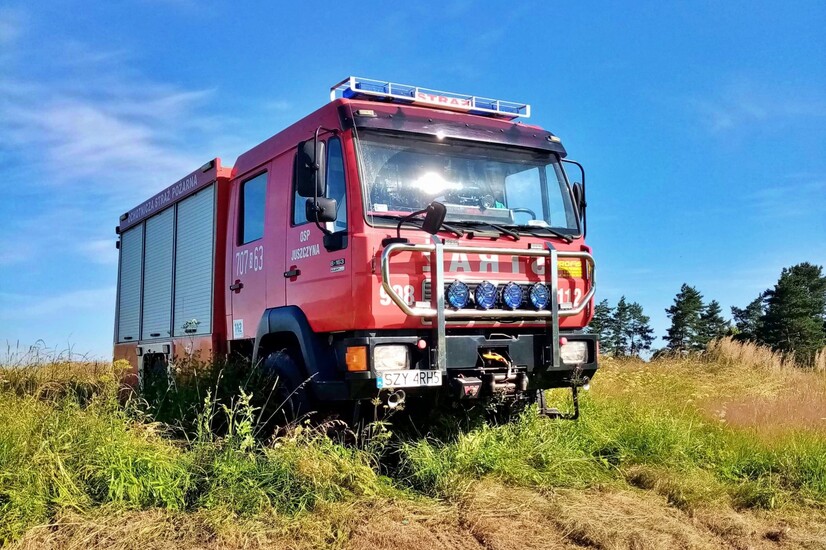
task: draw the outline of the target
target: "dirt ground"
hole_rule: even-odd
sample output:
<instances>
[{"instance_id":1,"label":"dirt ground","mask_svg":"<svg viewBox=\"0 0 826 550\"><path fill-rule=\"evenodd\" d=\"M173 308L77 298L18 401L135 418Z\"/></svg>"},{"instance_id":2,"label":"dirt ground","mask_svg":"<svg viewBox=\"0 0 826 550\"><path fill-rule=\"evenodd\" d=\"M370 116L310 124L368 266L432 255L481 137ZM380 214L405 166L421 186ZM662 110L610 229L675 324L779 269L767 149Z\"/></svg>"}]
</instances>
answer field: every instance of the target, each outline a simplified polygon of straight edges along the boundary
<instances>
[{"instance_id":1,"label":"dirt ground","mask_svg":"<svg viewBox=\"0 0 826 550\"><path fill-rule=\"evenodd\" d=\"M557 490L547 494L505 486L492 482L480 482L463 498L453 504L406 500L337 504L285 523L283 519L267 523L246 524L234 518L218 525L202 516L153 511L108 513L95 518L67 515L59 523L32 529L16 547L20 549L139 549L143 550L246 549L270 548L297 549L321 548L409 550L449 549L487 550L530 549L712 549L826 549L826 510L803 509L768 512L739 512L725 506L685 511L669 505L665 498L653 492L635 489Z\"/></svg>"}]
</instances>

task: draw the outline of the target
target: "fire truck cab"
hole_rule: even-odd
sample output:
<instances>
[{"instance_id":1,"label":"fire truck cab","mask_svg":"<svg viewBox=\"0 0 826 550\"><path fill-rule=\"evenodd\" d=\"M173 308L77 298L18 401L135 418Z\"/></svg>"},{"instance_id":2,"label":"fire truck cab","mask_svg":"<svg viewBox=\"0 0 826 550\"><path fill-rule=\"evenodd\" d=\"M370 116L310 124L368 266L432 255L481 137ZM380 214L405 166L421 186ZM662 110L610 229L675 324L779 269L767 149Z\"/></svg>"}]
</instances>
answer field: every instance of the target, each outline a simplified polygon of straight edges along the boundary
<instances>
[{"instance_id":1,"label":"fire truck cab","mask_svg":"<svg viewBox=\"0 0 826 550\"><path fill-rule=\"evenodd\" d=\"M149 370L198 353L203 357L236 353L250 357L253 367L275 370L289 390L301 388L301 399L321 401L360 401L381 397L392 407L411 397L440 394L460 401L497 395L515 399L536 397L538 389L584 386L597 370L597 341L583 330L594 314L594 258L585 244L585 172L572 184L565 167L580 171L580 164L567 160L563 143L552 133L516 120L530 116L529 105L353 77L331 87L331 102L241 155L231 169L216 158L121 216L117 230L120 253L114 355L131 362L137 382Z\"/></svg>"}]
</instances>

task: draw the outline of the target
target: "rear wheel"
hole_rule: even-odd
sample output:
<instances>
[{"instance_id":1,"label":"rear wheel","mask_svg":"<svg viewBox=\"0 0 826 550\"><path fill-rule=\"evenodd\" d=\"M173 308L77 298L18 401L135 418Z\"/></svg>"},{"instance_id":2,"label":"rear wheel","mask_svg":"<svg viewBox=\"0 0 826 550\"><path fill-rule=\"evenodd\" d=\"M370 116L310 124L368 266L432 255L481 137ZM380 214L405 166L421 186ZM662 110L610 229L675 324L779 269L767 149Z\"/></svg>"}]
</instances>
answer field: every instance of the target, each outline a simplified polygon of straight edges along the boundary
<instances>
[{"instance_id":1,"label":"rear wheel","mask_svg":"<svg viewBox=\"0 0 826 550\"><path fill-rule=\"evenodd\" d=\"M166 355L157 353L152 354L147 354L142 357L141 374L141 393L148 403L155 404L168 393L170 380L169 367Z\"/></svg>"}]
</instances>

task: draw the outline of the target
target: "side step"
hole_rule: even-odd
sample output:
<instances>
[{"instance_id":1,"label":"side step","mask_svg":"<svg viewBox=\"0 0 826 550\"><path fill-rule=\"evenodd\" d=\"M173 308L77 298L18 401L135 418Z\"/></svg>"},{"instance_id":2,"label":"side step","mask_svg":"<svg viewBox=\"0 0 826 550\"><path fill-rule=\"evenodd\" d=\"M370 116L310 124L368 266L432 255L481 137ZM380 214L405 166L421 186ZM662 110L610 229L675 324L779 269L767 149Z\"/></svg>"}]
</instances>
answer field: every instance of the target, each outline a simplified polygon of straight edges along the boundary
<instances>
[{"instance_id":1,"label":"side step","mask_svg":"<svg viewBox=\"0 0 826 550\"><path fill-rule=\"evenodd\" d=\"M538 406L538 414L543 417L551 419L570 420L576 420L579 418L580 412L578 397L579 386L571 386L573 406L574 408L573 412L564 413L553 407L548 407L547 404L544 390L538 390L539 395L537 400Z\"/></svg>"}]
</instances>

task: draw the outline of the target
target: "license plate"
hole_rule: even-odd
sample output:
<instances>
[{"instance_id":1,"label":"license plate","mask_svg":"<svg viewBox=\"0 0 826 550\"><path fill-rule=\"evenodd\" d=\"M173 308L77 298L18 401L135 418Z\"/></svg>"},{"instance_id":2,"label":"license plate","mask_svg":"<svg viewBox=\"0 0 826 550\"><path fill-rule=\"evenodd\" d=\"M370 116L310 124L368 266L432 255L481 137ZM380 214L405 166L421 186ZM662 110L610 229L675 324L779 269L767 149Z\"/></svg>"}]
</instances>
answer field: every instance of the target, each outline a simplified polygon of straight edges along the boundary
<instances>
[{"instance_id":1,"label":"license plate","mask_svg":"<svg viewBox=\"0 0 826 550\"><path fill-rule=\"evenodd\" d=\"M403 370L401 371L386 371L379 374L376 379L376 385L378 389L387 388L442 386L441 370Z\"/></svg>"}]
</instances>

